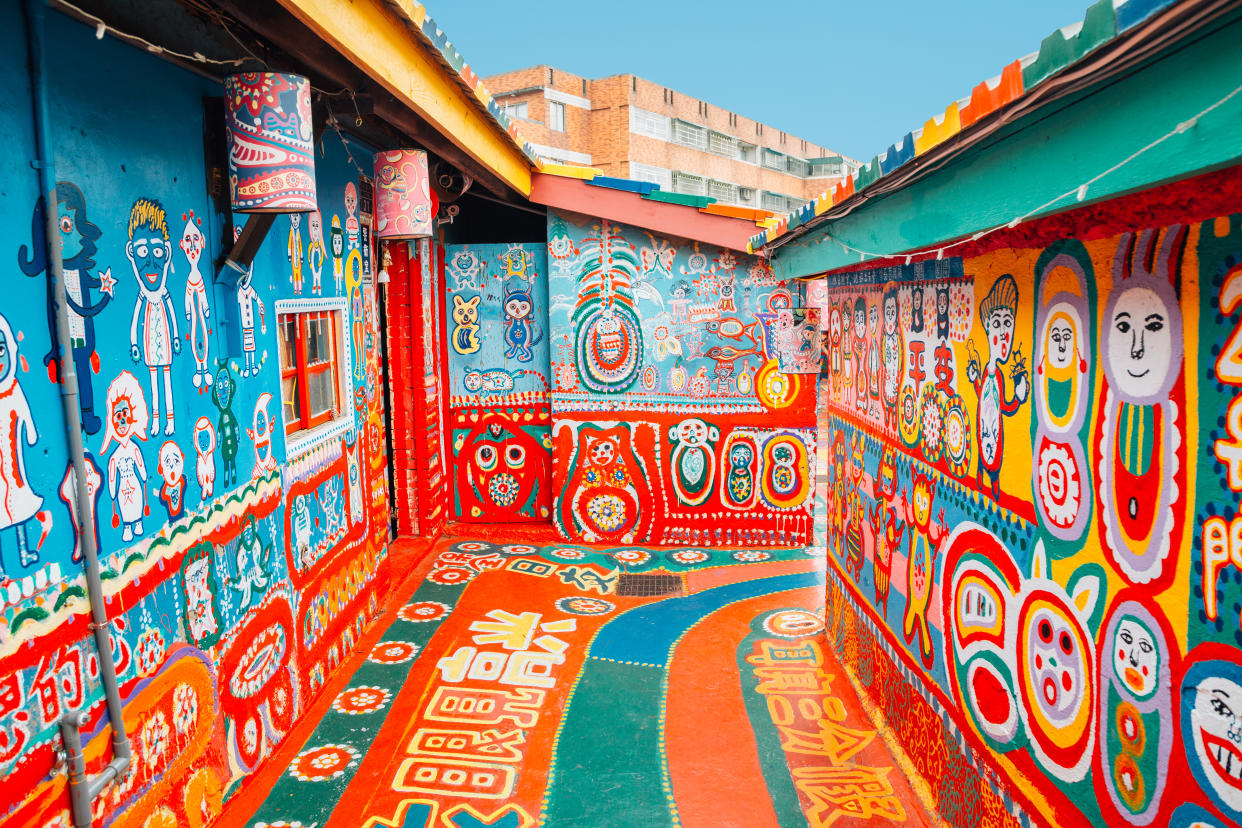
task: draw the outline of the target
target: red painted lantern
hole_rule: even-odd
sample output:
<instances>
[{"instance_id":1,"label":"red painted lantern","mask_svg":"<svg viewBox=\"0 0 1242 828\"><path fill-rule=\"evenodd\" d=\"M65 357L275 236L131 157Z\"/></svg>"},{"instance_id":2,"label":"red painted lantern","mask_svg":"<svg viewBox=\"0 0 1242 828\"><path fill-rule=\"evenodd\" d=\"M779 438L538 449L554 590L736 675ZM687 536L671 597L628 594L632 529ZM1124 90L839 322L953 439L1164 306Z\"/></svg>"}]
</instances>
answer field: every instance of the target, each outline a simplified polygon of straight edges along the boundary
<instances>
[{"instance_id":1,"label":"red painted lantern","mask_svg":"<svg viewBox=\"0 0 1242 828\"><path fill-rule=\"evenodd\" d=\"M256 72L232 75L225 79L230 198L233 211L243 213L294 213L311 212L317 209L310 85L306 78L290 74Z\"/></svg>"},{"instance_id":2,"label":"red painted lantern","mask_svg":"<svg viewBox=\"0 0 1242 828\"><path fill-rule=\"evenodd\" d=\"M376 216L375 234L378 239L410 239L427 238L433 236L433 220L438 209L437 200L429 185L427 152L420 150L402 149L377 153L374 157L375 210Z\"/></svg>"}]
</instances>

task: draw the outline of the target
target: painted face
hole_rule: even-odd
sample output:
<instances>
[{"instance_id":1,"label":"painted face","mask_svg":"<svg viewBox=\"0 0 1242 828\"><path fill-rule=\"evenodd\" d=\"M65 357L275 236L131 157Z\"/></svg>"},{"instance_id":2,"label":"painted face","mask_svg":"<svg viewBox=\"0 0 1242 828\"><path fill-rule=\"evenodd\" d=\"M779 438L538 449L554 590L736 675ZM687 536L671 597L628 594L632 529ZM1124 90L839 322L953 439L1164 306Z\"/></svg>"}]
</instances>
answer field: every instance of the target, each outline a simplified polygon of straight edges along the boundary
<instances>
[{"instance_id":1,"label":"painted face","mask_svg":"<svg viewBox=\"0 0 1242 828\"><path fill-rule=\"evenodd\" d=\"M923 292L922 288L914 288L912 295L913 306L915 310L921 310L923 303Z\"/></svg>"},{"instance_id":2,"label":"painted face","mask_svg":"<svg viewBox=\"0 0 1242 828\"><path fill-rule=\"evenodd\" d=\"M183 477L184 463L184 457L180 449L175 443L169 441L164 443L160 450L159 471L165 482L171 486Z\"/></svg>"},{"instance_id":3,"label":"painted face","mask_svg":"<svg viewBox=\"0 0 1242 828\"><path fill-rule=\"evenodd\" d=\"M224 408L228 408L231 402L233 391L231 376L227 369L222 367L218 370L214 387L214 391L219 405Z\"/></svg>"},{"instance_id":4,"label":"painted face","mask_svg":"<svg viewBox=\"0 0 1242 828\"><path fill-rule=\"evenodd\" d=\"M249 518L243 526L242 531L242 540L245 545L249 546L253 544L255 539L255 520L253 516L249 516Z\"/></svg>"},{"instance_id":5,"label":"painted face","mask_svg":"<svg viewBox=\"0 0 1242 828\"><path fill-rule=\"evenodd\" d=\"M357 194L356 187L353 182L349 182L345 187L344 201L347 212L352 218L357 209Z\"/></svg>"},{"instance_id":6,"label":"painted face","mask_svg":"<svg viewBox=\"0 0 1242 828\"><path fill-rule=\"evenodd\" d=\"M308 223L308 229L312 240L319 239L322 237L322 217L320 212L316 211L309 214Z\"/></svg>"},{"instance_id":7,"label":"painted face","mask_svg":"<svg viewBox=\"0 0 1242 828\"><path fill-rule=\"evenodd\" d=\"M866 335L866 310L865 305L860 302L855 305L854 316L854 330L855 338L861 339Z\"/></svg>"},{"instance_id":8,"label":"painted face","mask_svg":"<svg viewBox=\"0 0 1242 828\"><path fill-rule=\"evenodd\" d=\"M895 296L890 295L885 298L884 303L884 328L887 333L893 333L896 331L897 313L897 302Z\"/></svg>"},{"instance_id":9,"label":"painted face","mask_svg":"<svg viewBox=\"0 0 1242 828\"><path fill-rule=\"evenodd\" d=\"M590 448L590 459L593 464L600 466L608 466L613 460L616 453L616 446L611 440L598 440Z\"/></svg>"},{"instance_id":10,"label":"painted face","mask_svg":"<svg viewBox=\"0 0 1242 828\"><path fill-rule=\"evenodd\" d=\"M475 392L481 389L483 384L483 379L482 374L476 371L471 371L466 373L463 379L463 386L470 391Z\"/></svg>"},{"instance_id":11,"label":"painted face","mask_svg":"<svg viewBox=\"0 0 1242 828\"><path fill-rule=\"evenodd\" d=\"M1112 373L1120 393L1137 398L1150 396L1162 387L1169 374L1173 352L1169 322L1169 310L1160 296L1148 287L1133 287L1125 290L1118 298L1108 323L1106 354L1113 368Z\"/></svg>"},{"instance_id":12,"label":"painted face","mask_svg":"<svg viewBox=\"0 0 1242 828\"><path fill-rule=\"evenodd\" d=\"M508 317L515 319L522 319L529 315L531 311L531 302L527 299L520 296L512 296L506 302L504 308Z\"/></svg>"},{"instance_id":13,"label":"painted face","mask_svg":"<svg viewBox=\"0 0 1242 828\"><path fill-rule=\"evenodd\" d=\"M1074 362L1077 351L1075 343L1075 330L1073 320L1063 312L1058 312L1053 317L1048 327L1046 347L1046 353L1049 361L1054 368L1063 370L1069 368Z\"/></svg>"},{"instance_id":14,"label":"painted face","mask_svg":"<svg viewBox=\"0 0 1242 828\"><path fill-rule=\"evenodd\" d=\"M873 335L877 332L879 313L877 307L873 305L869 310L870 327Z\"/></svg>"},{"instance_id":15,"label":"painted face","mask_svg":"<svg viewBox=\"0 0 1242 828\"><path fill-rule=\"evenodd\" d=\"M937 310L940 315L944 316L948 314L949 298L948 291L942 291L937 291Z\"/></svg>"},{"instance_id":16,"label":"painted face","mask_svg":"<svg viewBox=\"0 0 1242 828\"><path fill-rule=\"evenodd\" d=\"M680 443L686 447L697 447L705 444L708 432L708 426L702 421L695 418L681 422L677 427L677 436Z\"/></svg>"},{"instance_id":17,"label":"painted face","mask_svg":"<svg viewBox=\"0 0 1242 828\"><path fill-rule=\"evenodd\" d=\"M119 441L125 440L129 435L134 420L129 400L122 399L117 401L112 410L112 421L114 434Z\"/></svg>"},{"instance_id":18,"label":"painted face","mask_svg":"<svg viewBox=\"0 0 1242 828\"><path fill-rule=\"evenodd\" d=\"M339 259L343 253L343 234L339 224L339 220L334 216L331 231L331 246L333 255Z\"/></svg>"},{"instance_id":19,"label":"painted face","mask_svg":"<svg viewBox=\"0 0 1242 828\"><path fill-rule=\"evenodd\" d=\"M299 229L301 220L301 215L297 213L293 213L289 215L289 218L291 229L295 230Z\"/></svg>"},{"instance_id":20,"label":"painted face","mask_svg":"<svg viewBox=\"0 0 1242 828\"><path fill-rule=\"evenodd\" d=\"M211 452L214 448L214 429L209 421L204 416L198 420L195 427L194 434L195 447L198 453L205 455Z\"/></svg>"},{"instance_id":21,"label":"painted face","mask_svg":"<svg viewBox=\"0 0 1242 828\"><path fill-rule=\"evenodd\" d=\"M1230 678L1220 675L1206 675L1199 678L1194 688L1194 705L1190 717L1194 746L1202 770L1215 793L1233 810L1242 812L1242 686Z\"/></svg>"},{"instance_id":22,"label":"painted face","mask_svg":"<svg viewBox=\"0 0 1242 828\"><path fill-rule=\"evenodd\" d=\"M205 237L191 219L187 224L178 244L191 264L197 263L200 259L205 246Z\"/></svg>"},{"instance_id":23,"label":"painted face","mask_svg":"<svg viewBox=\"0 0 1242 828\"><path fill-rule=\"evenodd\" d=\"M171 257L171 245L160 236L143 228L136 228L133 240L127 244L126 250L135 274L141 286L150 291L158 291L164 286Z\"/></svg>"},{"instance_id":24,"label":"painted face","mask_svg":"<svg viewBox=\"0 0 1242 828\"><path fill-rule=\"evenodd\" d=\"M10 354L8 341L6 337L0 336L0 381L8 379L10 374L10 370L14 363L13 358L16 354Z\"/></svg>"},{"instance_id":25,"label":"painted face","mask_svg":"<svg viewBox=\"0 0 1242 828\"><path fill-rule=\"evenodd\" d=\"M743 444L737 444L731 449L729 459L730 465L734 468L739 470L747 468L754 459L754 451L749 445Z\"/></svg>"},{"instance_id":26,"label":"painted face","mask_svg":"<svg viewBox=\"0 0 1242 828\"><path fill-rule=\"evenodd\" d=\"M990 352L997 363L1004 363L1008 358L1013 344L1014 314L1006 308L1001 308L993 311L987 318L986 328Z\"/></svg>"},{"instance_id":27,"label":"painted face","mask_svg":"<svg viewBox=\"0 0 1242 828\"><path fill-rule=\"evenodd\" d=\"M77 257L82 252L81 235L78 231L77 211L69 207L64 201L58 202L60 236L62 247L62 257L64 261L70 261Z\"/></svg>"},{"instance_id":28,"label":"painted face","mask_svg":"<svg viewBox=\"0 0 1242 828\"><path fill-rule=\"evenodd\" d=\"M923 528L929 526L931 508L934 497L934 487L931 480L917 474L914 480L912 501L915 523Z\"/></svg>"},{"instance_id":29,"label":"painted face","mask_svg":"<svg viewBox=\"0 0 1242 828\"><path fill-rule=\"evenodd\" d=\"M829 326L831 341L835 344L839 344L842 337L842 318L839 309L833 308L829 318Z\"/></svg>"},{"instance_id":30,"label":"painted face","mask_svg":"<svg viewBox=\"0 0 1242 828\"><path fill-rule=\"evenodd\" d=\"M1116 679L1138 698L1143 699L1151 695L1156 690L1160 664L1160 657L1152 634L1142 622L1132 616L1124 616L1119 622L1114 643L1113 668Z\"/></svg>"},{"instance_id":31,"label":"painted face","mask_svg":"<svg viewBox=\"0 0 1242 828\"><path fill-rule=\"evenodd\" d=\"M1055 727L1066 727L1076 718L1084 697L1086 673L1083 650L1076 628L1060 608L1040 601L1031 613L1025 635L1027 677L1032 691L1032 695L1044 716Z\"/></svg>"}]
</instances>

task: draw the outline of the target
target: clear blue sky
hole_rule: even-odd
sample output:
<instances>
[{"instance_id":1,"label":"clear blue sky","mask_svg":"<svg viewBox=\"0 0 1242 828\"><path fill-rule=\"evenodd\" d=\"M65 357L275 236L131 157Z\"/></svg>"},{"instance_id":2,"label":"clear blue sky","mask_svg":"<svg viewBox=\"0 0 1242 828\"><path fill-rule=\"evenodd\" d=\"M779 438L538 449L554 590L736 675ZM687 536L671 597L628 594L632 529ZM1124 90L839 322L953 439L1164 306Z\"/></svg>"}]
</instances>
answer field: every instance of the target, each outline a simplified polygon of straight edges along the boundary
<instances>
[{"instance_id":1,"label":"clear blue sky","mask_svg":"<svg viewBox=\"0 0 1242 828\"><path fill-rule=\"evenodd\" d=\"M1038 49L1040 41L1055 28L1081 20L1090 0L823 0L750 1L648 0L609 2L598 0L426 0L427 9L481 77L541 63L592 78L630 72L866 161L987 78L997 75L1006 63Z\"/></svg>"}]
</instances>

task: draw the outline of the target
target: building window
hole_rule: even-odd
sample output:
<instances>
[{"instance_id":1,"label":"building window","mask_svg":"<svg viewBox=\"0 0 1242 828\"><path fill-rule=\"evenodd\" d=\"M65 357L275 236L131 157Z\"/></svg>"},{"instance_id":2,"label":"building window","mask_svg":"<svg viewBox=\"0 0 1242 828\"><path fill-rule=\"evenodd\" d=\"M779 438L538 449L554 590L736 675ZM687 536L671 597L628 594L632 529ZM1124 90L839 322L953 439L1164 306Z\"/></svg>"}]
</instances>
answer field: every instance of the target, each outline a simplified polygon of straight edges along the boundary
<instances>
[{"instance_id":1,"label":"building window","mask_svg":"<svg viewBox=\"0 0 1242 828\"><path fill-rule=\"evenodd\" d=\"M708 181L707 195L715 199L719 202L734 203L738 200L737 196L738 186L731 183L714 180Z\"/></svg>"},{"instance_id":2,"label":"building window","mask_svg":"<svg viewBox=\"0 0 1242 828\"><path fill-rule=\"evenodd\" d=\"M785 171L786 167L785 160L785 156L779 152L764 148L762 155L762 165L767 168L776 170Z\"/></svg>"},{"instance_id":3,"label":"building window","mask_svg":"<svg viewBox=\"0 0 1242 828\"><path fill-rule=\"evenodd\" d=\"M705 150L707 146L707 131L703 127L676 119L673 123L673 138L675 142L694 149Z\"/></svg>"},{"instance_id":4,"label":"building window","mask_svg":"<svg viewBox=\"0 0 1242 828\"><path fill-rule=\"evenodd\" d=\"M665 141L669 140L670 132L670 119L652 112L635 107L630 107L630 132L650 137Z\"/></svg>"},{"instance_id":5,"label":"building window","mask_svg":"<svg viewBox=\"0 0 1242 828\"><path fill-rule=\"evenodd\" d=\"M334 309L281 313L278 317L283 422L287 435L314 428L342 416L342 351L343 313Z\"/></svg>"},{"instance_id":6,"label":"building window","mask_svg":"<svg viewBox=\"0 0 1242 828\"><path fill-rule=\"evenodd\" d=\"M742 204L749 206L753 206L756 201L756 192L753 188L743 187L739 187L738 194L738 201Z\"/></svg>"},{"instance_id":7,"label":"building window","mask_svg":"<svg viewBox=\"0 0 1242 828\"><path fill-rule=\"evenodd\" d=\"M788 201L785 196L778 194L767 192L762 193L762 209L777 213L783 213L788 211Z\"/></svg>"},{"instance_id":8,"label":"building window","mask_svg":"<svg viewBox=\"0 0 1242 828\"><path fill-rule=\"evenodd\" d=\"M756 145L738 142L738 157L741 161L749 163L756 163L757 153Z\"/></svg>"},{"instance_id":9,"label":"building window","mask_svg":"<svg viewBox=\"0 0 1242 828\"><path fill-rule=\"evenodd\" d=\"M527 102L521 102L517 103L508 103L504 105L504 113L510 118L515 118L524 120L528 118L528 106Z\"/></svg>"},{"instance_id":10,"label":"building window","mask_svg":"<svg viewBox=\"0 0 1242 828\"><path fill-rule=\"evenodd\" d=\"M548 125L551 131L566 132L565 117L565 104L554 101L548 101Z\"/></svg>"},{"instance_id":11,"label":"building window","mask_svg":"<svg viewBox=\"0 0 1242 828\"><path fill-rule=\"evenodd\" d=\"M712 131L708 133L708 150L713 153L719 155L729 158L738 158L738 141L731 136Z\"/></svg>"},{"instance_id":12,"label":"building window","mask_svg":"<svg viewBox=\"0 0 1242 828\"><path fill-rule=\"evenodd\" d=\"M679 171L672 172L672 182L675 192L684 194L701 196L705 194L705 183L703 177Z\"/></svg>"},{"instance_id":13,"label":"building window","mask_svg":"<svg viewBox=\"0 0 1242 828\"><path fill-rule=\"evenodd\" d=\"M671 189L672 183L672 175L670 170L664 168L638 163L630 162L629 173L632 180L653 183L658 185L663 189Z\"/></svg>"},{"instance_id":14,"label":"building window","mask_svg":"<svg viewBox=\"0 0 1242 828\"><path fill-rule=\"evenodd\" d=\"M805 178L810 176L811 170L811 165L805 160L791 156L786 157L787 165L787 169L790 174Z\"/></svg>"}]
</instances>

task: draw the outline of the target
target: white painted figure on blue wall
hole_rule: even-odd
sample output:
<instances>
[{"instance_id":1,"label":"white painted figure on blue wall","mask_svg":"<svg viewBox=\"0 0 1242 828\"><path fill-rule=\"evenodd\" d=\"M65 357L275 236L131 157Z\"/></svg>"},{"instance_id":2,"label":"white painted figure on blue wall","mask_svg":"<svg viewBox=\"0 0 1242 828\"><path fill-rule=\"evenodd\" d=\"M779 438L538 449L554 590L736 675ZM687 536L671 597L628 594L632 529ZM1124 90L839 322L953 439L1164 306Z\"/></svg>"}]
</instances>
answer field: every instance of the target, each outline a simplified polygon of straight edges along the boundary
<instances>
[{"instance_id":1,"label":"white painted figure on blue wall","mask_svg":"<svg viewBox=\"0 0 1242 828\"><path fill-rule=\"evenodd\" d=\"M344 242L340 219L335 213L332 218L330 235L331 239L331 250L335 290L338 295L342 292L344 280L343 264Z\"/></svg>"},{"instance_id":2,"label":"white painted figure on blue wall","mask_svg":"<svg viewBox=\"0 0 1242 828\"><path fill-rule=\"evenodd\" d=\"M110 268L92 275L97 241L101 234L99 228L88 220L84 195L77 186L69 182L59 182L56 187L63 275L68 307L68 324L72 350L71 356L78 380L82 427L87 434L96 434L103 423L94 411L92 373L99 373L100 363L95 340L94 319L111 301L115 284ZM49 351L42 357L52 382L59 382L60 370L56 314L51 276L47 266L45 222L43 208L44 201L41 197L36 205L32 221L32 243L29 255L24 244L19 251L18 266L28 276L45 275ZM103 296L94 297L91 290L98 288Z\"/></svg>"},{"instance_id":3,"label":"white painted figure on blue wall","mask_svg":"<svg viewBox=\"0 0 1242 828\"><path fill-rule=\"evenodd\" d=\"M301 223L301 214L294 213L289 215L290 227L287 242L287 257L289 261L291 278L294 295L301 295L303 287L303 277L302 273L303 261L303 256L300 223Z\"/></svg>"},{"instance_id":4,"label":"white painted figure on blue wall","mask_svg":"<svg viewBox=\"0 0 1242 828\"><path fill-rule=\"evenodd\" d=\"M163 481L158 493L158 498L164 507L170 522L176 522L181 516L184 509L184 493L186 486L184 471L185 460L183 452L175 442L168 440L160 448L157 473Z\"/></svg>"},{"instance_id":5,"label":"white painted figure on blue wall","mask_svg":"<svg viewBox=\"0 0 1242 828\"><path fill-rule=\"evenodd\" d=\"M231 406L236 389L234 380L227 360L221 360L213 390L213 400L220 412L215 435L220 441L221 456L223 461L223 486L235 485L237 479L236 458L238 451L240 428L236 417L232 411Z\"/></svg>"},{"instance_id":6,"label":"white painted figure on blue wall","mask_svg":"<svg viewBox=\"0 0 1242 828\"><path fill-rule=\"evenodd\" d=\"M187 326L186 335L195 364L195 370L192 380L194 386L203 394L211 385L213 380L208 366L210 334L211 330L208 324L211 314L206 287L198 265L206 245L206 238L197 225L202 219L196 219L192 211L185 216L186 224L179 244L189 264L190 272L187 276L184 301Z\"/></svg>"},{"instance_id":7,"label":"white painted figure on blue wall","mask_svg":"<svg viewBox=\"0 0 1242 828\"><path fill-rule=\"evenodd\" d=\"M507 282L504 286L504 340L507 347L504 353L506 358L513 358L520 362L527 363L533 359L532 347L542 340L543 334L534 317L534 300L529 288L524 285L512 290Z\"/></svg>"},{"instance_id":8,"label":"white painted figure on blue wall","mask_svg":"<svg viewBox=\"0 0 1242 828\"><path fill-rule=\"evenodd\" d=\"M140 448L136 440L146 441L149 418L146 401L140 384L135 376L127 371L122 371L109 386L106 401L108 415L105 427L105 439L100 451L100 456L106 456L112 443L116 444L108 461L107 479L109 492L113 500L113 526L122 528L122 540L128 542L144 534L143 519L148 510L146 499L146 486L148 475Z\"/></svg>"},{"instance_id":9,"label":"white painted figure on blue wall","mask_svg":"<svg viewBox=\"0 0 1242 828\"><path fill-rule=\"evenodd\" d=\"M200 488L202 501L207 501L213 497L215 473L215 463L213 454L216 446L216 431L209 419L204 416L199 418L195 425L193 438L196 452L196 477Z\"/></svg>"},{"instance_id":10,"label":"white painted figure on blue wall","mask_svg":"<svg viewBox=\"0 0 1242 828\"><path fill-rule=\"evenodd\" d=\"M273 423L268 406L272 398L270 392L262 392L257 400L252 419L252 428L246 430L254 445L255 463L252 474L252 479L259 479L276 470L277 464L272 454Z\"/></svg>"},{"instance_id":11,"label":"white painted figure on blue wall","mask_svg":"<svg viewBox=\"0 0 1242 828\"><path fill-rule=\"evenodd\" d=\"M37 553L50 528L50 516L42 508L43 498L31 488L25 458L26 449L35 445L39 436L31 411L23 390L17 379L17 373L22 361L18 352L18 342L6 318L0 315L0 552L4 547L4 539L8 529L13 529L18 554L16 562L24 568L37 562ZM27 535L27 524L34 518L45 528L32 552ZM0 556L0 571L4 571L4 558Z\"/></svg>"},{"instance_id":12,"label":"white painted figure on blue wall","mask_svg":"<svg viewBox=\"0 0 1242 828\"><path fill-rule=\"evenodd\" d=\"M323 266L326 254L323 238L322 215L320 211L313 211L308 216L308 222L309 240L306 253L307 259L307 264L311 271L312 279L312 293L318 295L322 292L321 279Z\"/></svg>"},{"instance_id":13,"label":"white painted figure on blue wall","mask_svg":"<svg viewBox=\"0 0 1242 828\"><path fill-rule=\"evenodd\" d=\"M269 582L269 575L265 570L269 549L262 544L256 528L256 521L253 515L247 515L243 524L236 551L236 581L230 587L239 594L240 609L243 611L253 605L263 593Z\"/></svg>"},{"instance_id":14,"label":"white painted figure on blue wall","mask_svg":"<svg viewBox=\"0 0 1242 828\"><path fill-rule=\"evenodd\" d=\"M131 359L146 364L149 370L151 394L150 433L154 436L159 430L159 384L162 377L167 418L163 433L170 435L175 431L171 370L173 356L181 351L177 318L167 283L172 261L166 213L162 205L153 199L139 198L130 211L126 252L139 288L130 325Z\"/></svg>"},{"instance_id":15,"label":"white painted figure on blue wall","mask_svg":"<svg viewBox=\"0 0 1242 828\"><path fill-rule=\"evenodd\" d=\"M253 287L253 267L245 269L237 285L237 295L244 361L244 366L239 373L243 378L259 374L256 359L255 315L257 311L261 333L266 334L265 305ZM240 236L241 228L235 226L234 233L235 239Z\"/></svg>"}]
</instances>

